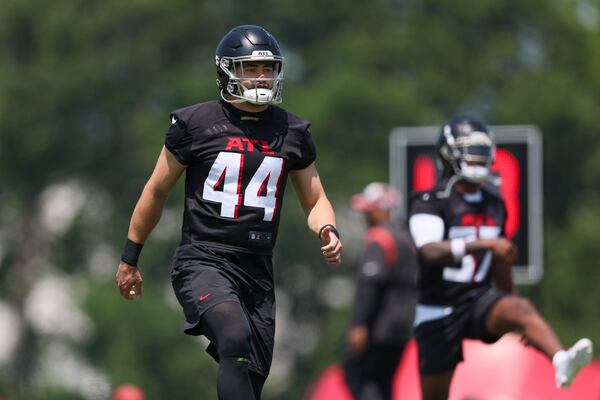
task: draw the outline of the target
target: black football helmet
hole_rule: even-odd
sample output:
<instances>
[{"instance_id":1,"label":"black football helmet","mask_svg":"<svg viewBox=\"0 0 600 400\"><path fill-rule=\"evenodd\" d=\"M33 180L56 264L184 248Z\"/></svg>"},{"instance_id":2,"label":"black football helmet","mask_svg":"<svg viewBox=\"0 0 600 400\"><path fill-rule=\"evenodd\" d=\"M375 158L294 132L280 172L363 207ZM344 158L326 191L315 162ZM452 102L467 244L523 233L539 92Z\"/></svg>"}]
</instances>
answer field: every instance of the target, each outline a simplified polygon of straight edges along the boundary
<instances>
[{"instance_id":1,"label":"black football helmet","mask_svg":"<svg viewBox=\"0 0 600 400\"><path fill-rule=\"evenodd\" d=\"M438 165L441 169L444 177L456 177L473 183L482 184L488 176L495 154L495 146L493 134L484 123L472 117L462 115L451 118L440 129L436 148Z\"/></svg>"},{"instance_id":2,"label":"black football helmet","mask_svg":"<svg viewBox=\"0 0 600 400\"><path fill-rule=\"evenodd\" d=\"M215 58L218 78L217 83L223 100L233 103L246 101L255 104L273 104L282 102L282 88L284 59L281 53L280 48L275 38L262 27L254 25L242 25L234 28L225 35L217 46ZM250 62L271 62L273 67L273 77L247 78L240 77L244 68ZM252 83L244 86L241 80Z\"/></svg>"}]
</instances>

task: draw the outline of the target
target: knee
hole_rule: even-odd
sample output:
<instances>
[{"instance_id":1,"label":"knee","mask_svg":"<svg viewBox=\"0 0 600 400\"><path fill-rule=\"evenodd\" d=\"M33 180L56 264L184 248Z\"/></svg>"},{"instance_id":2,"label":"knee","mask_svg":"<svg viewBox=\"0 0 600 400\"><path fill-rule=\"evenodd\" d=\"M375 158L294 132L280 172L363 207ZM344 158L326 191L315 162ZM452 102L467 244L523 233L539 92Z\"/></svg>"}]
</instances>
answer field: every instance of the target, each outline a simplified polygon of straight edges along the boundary
<instances>
[{"instance_id":1,"label":"knee","mask_svg":"<svg viewBox=\"0 0 600 400\"><path fill-rule=\"evenodd\" d=\"M535 308L531 302L527 299L519 297L518 296L517 305L517 309L519 314L526 315L531 314L536 312Z\"/></svg>"},{"instance_id":2,"label":"knee","mask_svg":"<svg viewBox=\"0 0 600 400\"><path fill-rule=\"evenodd\" d=\"M527 299L519 297L516 297L514 303L514 314L515 318L520 324L524 324L531 317L537 314L537 312L533 304Z\"/></svg>"},{"instance_id":3,"label":"knee","mask_svg":"<svg viewBox=\"0 0 600 400\"><path fill-rule=\"evenodd\" d=\"M235 357L249 354L250 350L251 334L249 330L241 329L229 329L218 339L217 348L218 352L221 357Z\"/></svg>"}]
</instances>

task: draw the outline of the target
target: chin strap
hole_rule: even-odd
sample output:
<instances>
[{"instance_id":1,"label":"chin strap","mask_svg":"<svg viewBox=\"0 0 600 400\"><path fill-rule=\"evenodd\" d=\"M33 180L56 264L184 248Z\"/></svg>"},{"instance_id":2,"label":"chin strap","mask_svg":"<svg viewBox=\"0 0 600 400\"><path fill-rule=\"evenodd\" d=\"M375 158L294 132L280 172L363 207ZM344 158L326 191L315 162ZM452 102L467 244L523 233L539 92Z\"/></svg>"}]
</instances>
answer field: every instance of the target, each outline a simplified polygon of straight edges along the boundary
<instances>
[{"instance_id":1,"label":"chin strap","mask_svg":"<svg viewBox=\"0 0 600 400\"><path fill-rule=\"evenodd\" d=\"M445 199L449 197L452 191L453 186L459 181L464 178L458 175L454 175L452 176L451 176L443 190L436 193L436 197L440 199Z\"/></svg>"}]
</instances>

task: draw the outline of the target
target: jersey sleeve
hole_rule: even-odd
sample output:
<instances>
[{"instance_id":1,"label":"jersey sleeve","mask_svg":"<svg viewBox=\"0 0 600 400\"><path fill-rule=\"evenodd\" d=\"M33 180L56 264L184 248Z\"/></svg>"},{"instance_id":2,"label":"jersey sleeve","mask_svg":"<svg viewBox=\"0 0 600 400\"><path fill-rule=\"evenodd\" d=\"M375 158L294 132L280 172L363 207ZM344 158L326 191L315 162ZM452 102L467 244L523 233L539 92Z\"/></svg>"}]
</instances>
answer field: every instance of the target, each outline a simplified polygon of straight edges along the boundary
<instances>
[{"instance_id":1,"label":"jersey sleeve","mask_svg":"<svg viewBox=\"0 0 600 400\"><path fill-rule=\"evenodd\" d=\"M171 113L171 125L166 133L165 146L175 157L179 163L188 166L191 162L192 148L193 138L188 129L184 121L180 119L175 113Z\"/></svg>"},{"instance_id":2,"label":"jersey sleeve","mask_svg":"<svg viewBox=\"0 0 600 400\"><path fill-rule=\"evenodd\" d=\"M357 279L357 284L351 322L352 326L370 326L376 315L379 308L384 290L383 287L388 280L387 273L388 269L385 265L385 255L384 250L378 243L374 242L367 246L360 261Z\"/></svg>"},{"instance_id":3,"label":"jersey sleeve","mask_svg":"<svg viewBox=\"0 0 600 400\"><path fill-rule=\"evenodd\" d=\"M389 266L386 266L386 253L379 243L375 242L371 242L367 246L360 260L360 263L358 275L359 280L373 284L380 284L385 283L387 277L386 273Z\"/></svg>"},{"instance_id":4,"label":"jersey sleeve","mask_svg":"<svg viewBox=\"0 0 600 400\"><path fill-rule=\"evenodd\" d=\"M302 139L300 143L300 157L291 169L297 169L297 170L306 168L316 160L316 148L310 132L307 128L303 135Z\"/></svg>"},{"instance_id":5,"label":"jersey sleeve","mask_svg":"<svg viewBox=\"0 0 600 400\"><path fill-rule=\"evenodd\" d=\"M443 215L443 209L434 193L428 192L417 193L412 196L411 201L408 220L409 230L416 247L420 248L426 244L443 240L445 227Z\"/></svg>"},{"instance_id":6,"label":"jersey sleeve","mask_svg":"<svg viewBox=\"0 0 600 400\"><path fill-rule=\"evenodd\" d=\"M434 193L430 192L420 192L412 195L410 203L409 216L410 217L416 214L430 214L438 216L443 218L442 208L439 203L439 202Z\"/></svg>"}]
</instances>

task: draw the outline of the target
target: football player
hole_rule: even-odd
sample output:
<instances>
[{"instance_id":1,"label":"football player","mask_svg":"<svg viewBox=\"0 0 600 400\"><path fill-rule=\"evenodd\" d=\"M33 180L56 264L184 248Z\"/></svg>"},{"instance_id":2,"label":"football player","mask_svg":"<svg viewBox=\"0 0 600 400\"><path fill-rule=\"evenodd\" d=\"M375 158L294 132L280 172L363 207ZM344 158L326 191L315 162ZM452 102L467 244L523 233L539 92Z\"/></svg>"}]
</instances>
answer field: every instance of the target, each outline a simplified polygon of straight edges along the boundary
<instances>
[{"instance_id":1,"label":"football player","mask_svg":"<svg viewBox=\"0 0 600 400\"><path fill-rule=\"evenodd\" d=\"M467 116L458 116L451 119L441 127L436 147L439 166L442 174L441 186L429 191L415 194L409 211L409 227L418 250L421 263L419 274L419 297L416 309L415 334L419 351L419 364L424 400L447 399L454 368L462 359L462 339L469 338L492 343L508 332L521 332L526 340L546 355L553 363L557 387L568 387L580 369L592 359L592 343L588 338L581 339L565 351L553 330L529 301L517 294L512 281L511 268L517 257L517 248L504 234L506 215L504 202L486 181L494 158L495 145L492 133L482 122Z\"/></svg>"},{"instance_id":2,"label":"football player","mask_svg":"<svg viewBox=\"0 0 600 400\"><path fill-rule=\"evenodd\" d=\"M316 152L307 121L273 105L281 101L285 62L276 39L262 27L251 25L235 27L223 37L216 50L217 82L221 99L182 108L171 112L171 124L154 170L145 187L132 215L127 241L116 276L118 289L124 298L131 299L142 295L142 279L137 263L143 244L159 220L167 196L181 175L185 172L185 200L181 242L174 254L171 273L172 286L185 314L184 332L191 335L204 335L212 342L207 350L219 363L217 389L219 399L260 399L262 388L271 366L274 336L275 304L273 281L272 250L276 240L283 196L289 174L306 215L308 227L322 242L321 252L328 264L340 264L342 246L336 226L334 211L325 193L315 166Z\"/></svg>"},{"instance_id":3,"label":"football player","mask_svg":"<svg viewBox=\"0 0 600 400\"><path fill-rule=\"evenodd\" d=\"M411 336L416 298L416 284L417 260L415 247L408 231L404 226L392 221L392 213L400 204L400 194L386 183L374 182L366 186L363 192L352 197L352 208L364 214L368 227L364 237L365 247L359 259L355 298L350 327L347 332L343 361L346 382L356 400L392 400L392 381L406 343Z\"/></svg>"}]
</instances>

